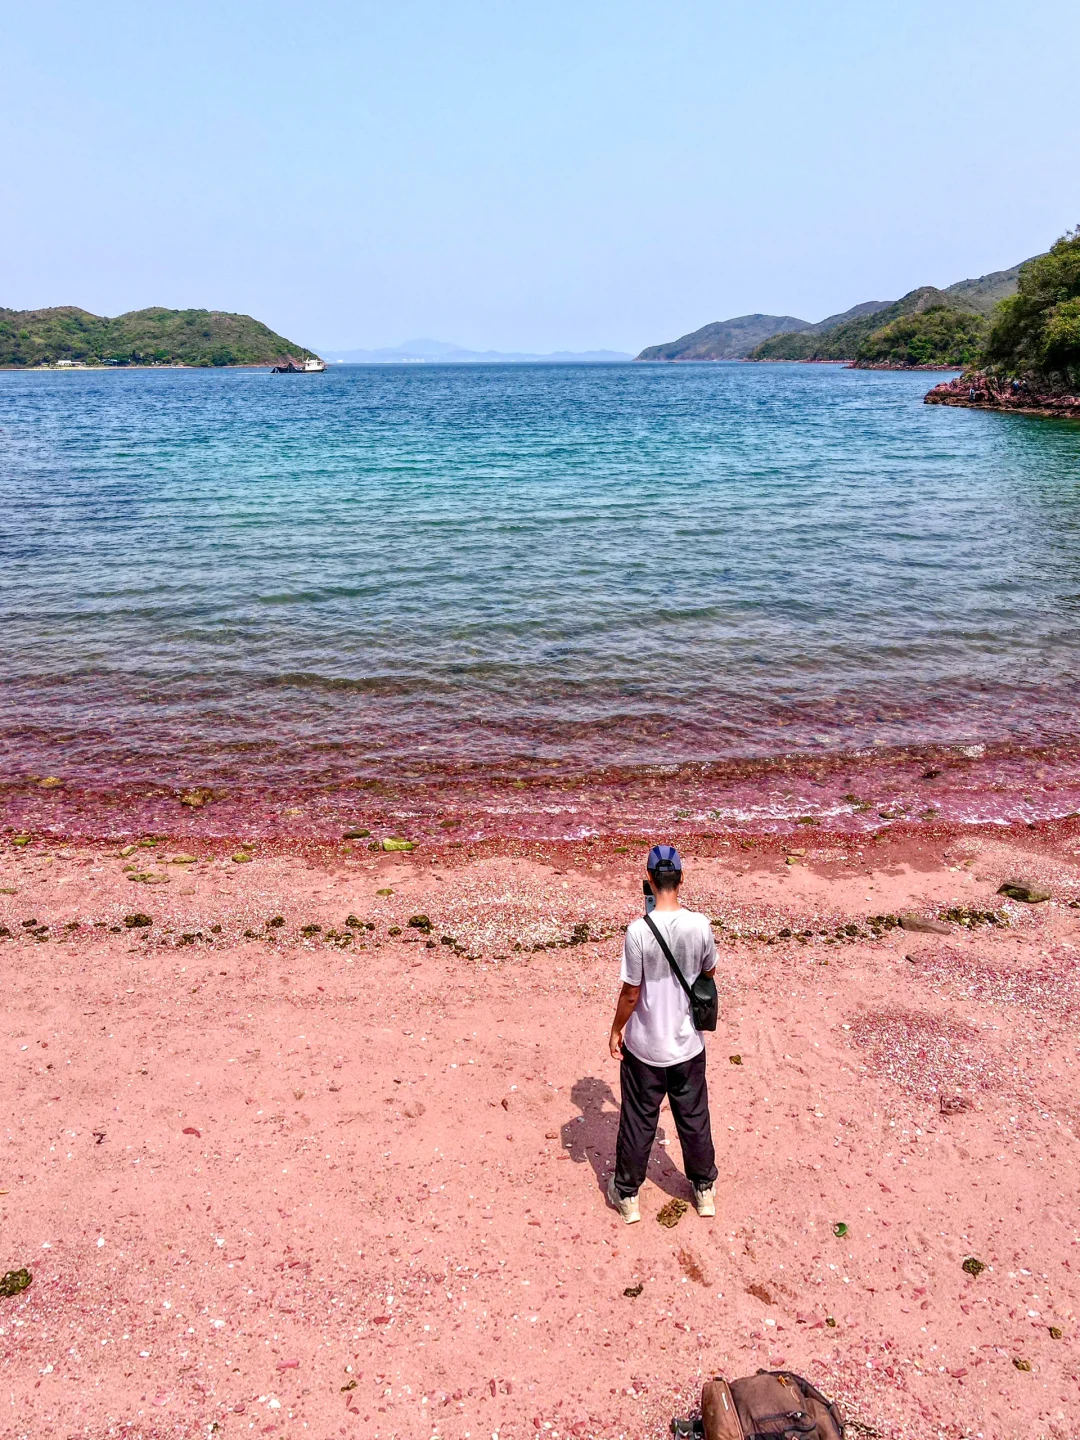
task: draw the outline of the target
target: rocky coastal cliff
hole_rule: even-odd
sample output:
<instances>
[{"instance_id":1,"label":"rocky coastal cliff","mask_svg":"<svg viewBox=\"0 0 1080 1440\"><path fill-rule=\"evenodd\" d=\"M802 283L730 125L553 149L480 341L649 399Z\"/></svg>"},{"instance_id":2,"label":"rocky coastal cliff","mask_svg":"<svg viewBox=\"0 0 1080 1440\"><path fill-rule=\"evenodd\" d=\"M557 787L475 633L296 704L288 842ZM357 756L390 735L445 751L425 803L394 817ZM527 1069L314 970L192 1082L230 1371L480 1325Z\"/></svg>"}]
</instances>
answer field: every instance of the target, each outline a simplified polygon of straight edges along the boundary
<instances>
[{"instance_id":1,"label":"rocky coastal cliff","mask_svg":"<svg viewBox=\"0 0 1080 1440\"><path fill-rule=\"evenodd\" d=\"M999 380L983 372L974 372L934 386L924 398L924 403L1012 412L1048 417L1080 419L1080 394L1070 394L1037 387L1026 381Z\"/></svg>"}]
</instances>

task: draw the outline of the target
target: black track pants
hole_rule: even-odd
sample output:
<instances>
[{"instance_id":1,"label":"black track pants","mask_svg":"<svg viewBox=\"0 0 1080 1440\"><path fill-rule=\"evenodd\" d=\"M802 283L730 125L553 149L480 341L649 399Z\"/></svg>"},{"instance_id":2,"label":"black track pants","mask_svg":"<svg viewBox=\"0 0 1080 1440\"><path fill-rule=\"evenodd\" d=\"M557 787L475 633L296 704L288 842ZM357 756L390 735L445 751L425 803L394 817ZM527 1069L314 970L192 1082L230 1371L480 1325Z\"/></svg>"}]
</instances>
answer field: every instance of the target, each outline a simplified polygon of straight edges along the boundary
<instances>
[{"instance_id":1,"label":"black track pants","mask_svg":"<svg viewBox=\"0 0 1080 1440\"><path fill-rule=\"evenodd\" d=\"M714 1184L717 1175L708 1104L705 1050L687 1062L667 1067L648 1065L624 1049L620 1075L622 1100L616 1152L615 1188L623 1198L636 1194L645 1179L663 1098L667 1095L682 1148L686 1176L700 1189Z\"/></svg>"}]
</instances>

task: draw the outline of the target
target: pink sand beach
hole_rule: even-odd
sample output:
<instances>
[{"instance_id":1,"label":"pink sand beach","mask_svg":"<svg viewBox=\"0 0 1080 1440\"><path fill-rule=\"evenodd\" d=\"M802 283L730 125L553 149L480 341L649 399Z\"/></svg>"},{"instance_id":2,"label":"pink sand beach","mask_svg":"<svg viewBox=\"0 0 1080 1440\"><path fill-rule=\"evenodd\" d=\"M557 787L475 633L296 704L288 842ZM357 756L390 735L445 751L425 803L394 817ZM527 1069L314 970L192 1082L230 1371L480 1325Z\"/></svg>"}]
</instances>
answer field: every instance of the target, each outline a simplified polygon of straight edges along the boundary
<instances>
[{"instance_id":1,"label":"pink sand beach","mask_svg":"<svg viewBox=\"0 0 1080 1440\"><path fill-rule=\"evenodd\" d=\"M4 1434L14 1437L315 1437L651 1440L694 1404L704 1377L787 1366L839 1399L856 1435L1065 1440L1075 1390L1080 1271L1076 1225L1076 1020L1080 1004L1080 822L854 834L683 837L687 903L711 915L718 943L721 1023L708 1048L719 1169L715 1221L687 1212L673 1229L655 1222L666 1201L690 1196L666 1108L637 1227L624 1226L602 1197L613 1159L619 1076L606 1048L623 928L639 911L643 840L430 842L394 855L357 844L194 836L177 806L176 833L140 847L8 829L0 862L7 1121L0 1181L3 1271L29 1270L30 1286L0 1301ZM935 934L869 918L951 913ZM1029 905L996 893L1014 875L1051 894Z\"/></svg>"}]
</instances>

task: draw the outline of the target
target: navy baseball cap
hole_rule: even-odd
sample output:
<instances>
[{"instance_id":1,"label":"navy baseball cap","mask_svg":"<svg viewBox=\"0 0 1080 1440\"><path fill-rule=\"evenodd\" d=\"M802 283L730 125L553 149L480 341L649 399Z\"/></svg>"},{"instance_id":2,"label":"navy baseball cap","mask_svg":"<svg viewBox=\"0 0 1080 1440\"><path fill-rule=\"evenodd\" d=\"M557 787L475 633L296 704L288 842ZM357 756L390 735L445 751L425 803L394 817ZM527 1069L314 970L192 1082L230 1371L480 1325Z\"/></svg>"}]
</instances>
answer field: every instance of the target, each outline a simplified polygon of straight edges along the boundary
<instances>
[{"instance_id":1,"label":"navy baseball cap","mask_svg":"<svg viewBox=\"0 0 1080 1440\"><path fill-rule=\"evenodd\" d=\"M682 862L677 850L673 846L662 844L653 847L649 853L647 861L647 869L650 873L659 870L672 870L681 873L682 869Z\"/></svg>"}]
</instances>

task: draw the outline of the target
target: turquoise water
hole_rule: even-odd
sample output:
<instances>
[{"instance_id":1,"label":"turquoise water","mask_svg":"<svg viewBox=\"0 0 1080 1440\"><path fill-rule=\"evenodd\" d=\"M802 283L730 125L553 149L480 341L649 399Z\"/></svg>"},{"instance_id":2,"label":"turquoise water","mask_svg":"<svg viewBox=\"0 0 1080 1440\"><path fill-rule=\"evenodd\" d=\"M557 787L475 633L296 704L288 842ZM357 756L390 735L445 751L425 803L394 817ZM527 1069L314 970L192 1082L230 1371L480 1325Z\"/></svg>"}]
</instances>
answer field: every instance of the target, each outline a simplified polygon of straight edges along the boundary
<instances>
[{"instance_id":1,"label":"turquoise water","mask_svg":"<svg viewBox=\"0 0 1080 1440\"><path fill-rule=\"evenodd\" d=\"M1080 639L1080 426L922 405L933 376L734 364L705 366L353 367L297 378L243 370L0 374L0 744L7 773L168 784L318 785L360 776L479 767L490 774L754 759L916 744L1051 745L1074 736Z\"/></svg>"}]
</instances>

